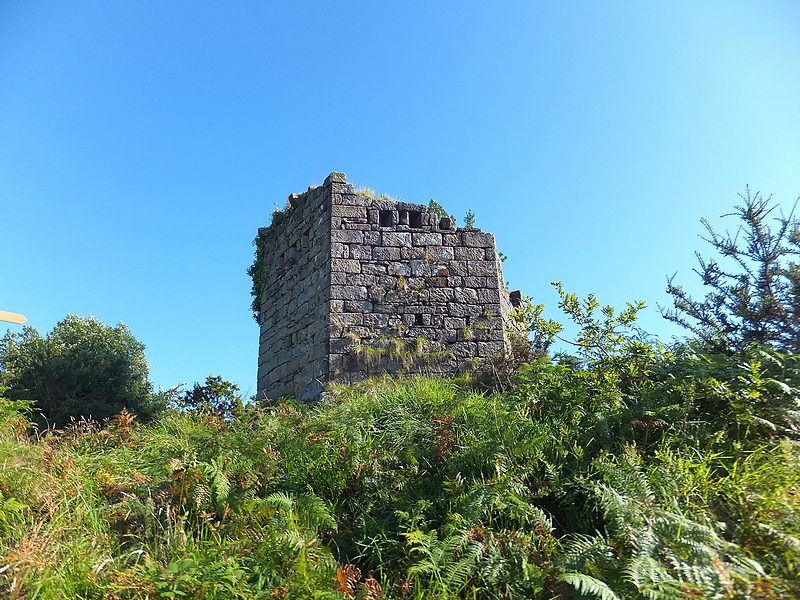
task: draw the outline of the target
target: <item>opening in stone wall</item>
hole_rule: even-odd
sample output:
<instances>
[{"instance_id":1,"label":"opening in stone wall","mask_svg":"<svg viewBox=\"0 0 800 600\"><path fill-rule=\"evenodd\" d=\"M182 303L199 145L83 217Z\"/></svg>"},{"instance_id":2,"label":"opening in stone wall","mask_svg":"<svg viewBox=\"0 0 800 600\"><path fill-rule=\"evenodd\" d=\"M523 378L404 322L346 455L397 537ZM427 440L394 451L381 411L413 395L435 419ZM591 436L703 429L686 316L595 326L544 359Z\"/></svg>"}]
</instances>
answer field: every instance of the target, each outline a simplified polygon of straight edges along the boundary
<instances>
[{"instance_id":1,"label":"opening in stone wall","mask_svg":"<svg viewBox=\"0 0 800 600\"><path fill-rule=\"evenodd\" d=\"M422 213L415 211L409 211L409 227L414 228L422 228Z\"/></svg>"},{"instance_id":2,"label":"opening in stone wall","mask_svg":"<svg viewBox=\"0 0 800 600\"><path fill-rule=\"evenodd\" d=\"M424 325L423 320L423 315L420 313L416 313L415 316L415 324L416 326L420 326Z\"/></svg>"},{"instance_id":3,"label":"opening in stone wall","mask_svg":"<svg viewBox=\"0 0 800 600\"><path fill-rule=\"evenodd\" d=\"M379 227L391 227L393 224L393 215L391 210L379 210Z\"/></svg>"}]
</instances>

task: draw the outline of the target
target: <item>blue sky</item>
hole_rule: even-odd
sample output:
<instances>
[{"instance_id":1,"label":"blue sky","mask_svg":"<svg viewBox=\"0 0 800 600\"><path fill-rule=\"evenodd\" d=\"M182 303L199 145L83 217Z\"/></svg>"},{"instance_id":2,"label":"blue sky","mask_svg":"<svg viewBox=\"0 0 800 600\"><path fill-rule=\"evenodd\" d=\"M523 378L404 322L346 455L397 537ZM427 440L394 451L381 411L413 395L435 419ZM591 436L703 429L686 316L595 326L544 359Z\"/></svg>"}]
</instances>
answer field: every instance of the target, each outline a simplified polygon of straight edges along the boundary
<instances>
[{"instance_id":1,"label":"blue sky","mask_svg":"<svg viewBox=\"0 0 800 600\"><path fill-rule=\"evenodd\" d=\"M655 304L669 304L664 289L667 275L699 294L693 251L703 251L701 216L725 227L719 216L730 211L747 184L790 208L800 193L800 4L792 1L514 2L331 2L87 1L1 0L0 5L0 309L23 313L42 334L67 314L94 315L108 324L125 323L146 346L154 385L168 387L218 374L255 393L258 330L249 310L249 281L244 271L252 260L252 238L290 194L322 182L330 171L345 171L350 181L413 202L438 201L459 218L472 208L479 227L496 234L510 286L548 305L549 316L558 316L550 281L563 281L566 289L617 306L636 299L648 302L641 325L666 341L682 332L661 318Z\"/></svg>"}]
</instances>

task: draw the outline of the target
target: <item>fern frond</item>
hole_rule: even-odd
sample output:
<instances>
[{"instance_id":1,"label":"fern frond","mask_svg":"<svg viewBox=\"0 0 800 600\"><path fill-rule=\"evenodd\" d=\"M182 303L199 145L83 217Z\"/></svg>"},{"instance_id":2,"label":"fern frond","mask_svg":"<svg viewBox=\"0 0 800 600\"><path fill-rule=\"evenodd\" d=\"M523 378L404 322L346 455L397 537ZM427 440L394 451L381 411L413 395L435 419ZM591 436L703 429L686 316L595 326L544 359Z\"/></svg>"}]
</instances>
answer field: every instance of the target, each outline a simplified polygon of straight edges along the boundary
<instances>
[{"instance_id":1,"label":"fern frond","mask_svg":"<svg viewBox=\"0 0 800 600\"><path fill-rule=\"evenodd\" d=\"M601 600L622 600L606 583L588 575L581 573L572 572L563 574L557 579L570 585L580 593L592 596Z\"/></svg>"},{"instance_id":2,"label":"fern frond","mask_svg":"<svg viewBox=\"0 0 800 600\"><path fill-rule=\"evenodd\" d=\"M563 547L561 552L562 560L566 568L571 569L584 569L587 564L606 564L615 560L614 553L606 540L600 536L592 536L576 534Z\"/></svg>"}]
</instances>

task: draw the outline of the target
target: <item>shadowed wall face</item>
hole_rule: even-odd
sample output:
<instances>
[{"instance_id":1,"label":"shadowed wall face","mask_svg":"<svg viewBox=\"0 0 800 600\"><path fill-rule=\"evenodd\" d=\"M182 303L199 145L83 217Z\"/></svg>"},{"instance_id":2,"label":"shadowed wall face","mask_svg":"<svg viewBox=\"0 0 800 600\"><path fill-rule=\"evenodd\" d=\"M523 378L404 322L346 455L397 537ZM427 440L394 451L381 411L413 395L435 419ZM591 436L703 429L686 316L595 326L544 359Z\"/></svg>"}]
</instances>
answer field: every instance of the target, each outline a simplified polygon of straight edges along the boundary
<instances>
[{"instance_id":1,"label":"shadowed wall face","mask_svg":"<svg viewBox=\"0 0 800 600\"><path fill-rule=\"evenodd\" d=\"M318 395L327 381L356 382L378 372L430 372L453 374L501 353L508 344L506 328L512 307L502 277L493 235L476 229L455 229L449 219L429 214L425 206L359 194L341 173L332 173L322 186L288 198L292 208L278 215L271 227L258 230L265 246L264 291L262 297L259 396L275 397L288 394L308 399Z\"/></svg>"}]
</instances>

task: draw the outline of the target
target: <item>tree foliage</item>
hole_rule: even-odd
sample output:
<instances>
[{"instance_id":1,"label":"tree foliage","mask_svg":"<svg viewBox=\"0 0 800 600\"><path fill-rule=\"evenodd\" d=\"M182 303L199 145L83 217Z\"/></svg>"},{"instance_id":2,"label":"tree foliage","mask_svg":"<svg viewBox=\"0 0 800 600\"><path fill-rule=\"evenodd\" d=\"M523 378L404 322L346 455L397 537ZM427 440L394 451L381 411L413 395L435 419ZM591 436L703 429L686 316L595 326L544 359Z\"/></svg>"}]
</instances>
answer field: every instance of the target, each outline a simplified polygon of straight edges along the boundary
<instances>
[{"instance_id":1,"label":"tree foliage","mask_svg":"<svg viewBox=\"0 0 800 600\"><path fill-rule=\"evenodd\" d=\"M154 408L143 344L137 341L127 326L121 323L114 327L106 326L94 317L80 317L69 315L43 338L34 327L25 327L21 333L8 332L0 342L0 376L4 385L8 386L8 398L30 400L48 421L60 426L75 418L86 416L101 419L115 415L125 408L146 418L152 415Z\"/></svg>"},{"instance_id":2,"label":"tree foliage","mask_svg":"<svg viewBox=\"0 0 800 600\"><path fill-rule=\"evenodd\" d=\"M240 389L238 385L222 379L222 377L209 375L203 384L196 382L191 389L183 392L177 399L177 403L180 407L203 412L214 412L226 415L234 413L240 413L244 408L244 403L240 393Z\"/></svg>"},{"instance_id":3,"label":"tree foliage","mask_svg":"<svg viewBox=\"0 0 800 600\"><path fill-rule=\"evenodd\" d=\"M780 211L775 215L776 206L772 204L771 197L764 198L758 193L752 196L748 187L745 194L739 194L743 201L730 216L739 217L740 223L735 232L718 233L706 219L701 220L708 235L704 238L722 258L725 264L713 259L707 259L696 253L700 267L696 271L709 291L702 300L693 299L681 286L674 283L674 277L669 279L667 290L673 297L674 309L661 309L664 317L687 328L714 349L740 350L753 343L797 353L800 349L800 223L793 210L787 215Z\"/></svg>"}]
</instances>

